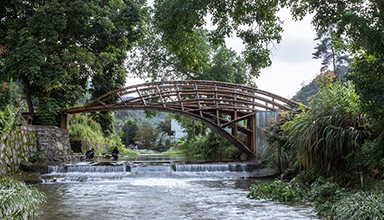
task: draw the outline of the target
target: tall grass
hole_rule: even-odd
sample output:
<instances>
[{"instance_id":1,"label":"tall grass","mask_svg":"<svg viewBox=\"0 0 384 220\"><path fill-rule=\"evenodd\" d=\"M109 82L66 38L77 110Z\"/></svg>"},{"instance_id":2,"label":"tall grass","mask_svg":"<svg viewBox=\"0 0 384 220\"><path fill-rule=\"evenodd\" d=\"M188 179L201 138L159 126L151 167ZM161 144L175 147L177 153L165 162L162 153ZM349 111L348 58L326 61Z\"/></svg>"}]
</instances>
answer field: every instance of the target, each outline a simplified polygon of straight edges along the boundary
<instances>
[{"instance_id":1,"label":"tall grass","mask_svg":"<svg viewBox=\"0 0 384 220\"><path fill-rule=\"evenodd\" d=\"M288 144L293 148L298 150L298 156L302 166L307 169L318 168L325 170L329 173L335 172L346 164L346 156L357 149L370 134L368 128L366 115L361 112L359 105L359 100L352 86L347 87L340 83L335 83L334 85L323 87L317 95L311 102L312 108L295 117L292 121L285 124L284 129L288 135Z\"/></svg>"},{"instance_id":2,"label":"tall grass","mask_svg":"<svg viewBox=\"0 0 384 220\"><path fill-rule=\"evenodd\" d=\"M25 184L19 181L7 178L0 178L0 219L6 219L21 220L32 219L37 216L40 212L39 210L41 205L46 201L45 195L40 192L35 188L29 187Z\"/></svg>"},{"instance_id":3,"label":"tall grass","mask_svg":"<svg viewBox=\"0 0 384 220\"><path fill-rule=\"evenodd\" d=\"M344 198L335 203L332 207L332 211L328 219L341 220L359 220L380 219L384 219L384 208L383 204L384 202L384 193L369 193L361 191Z\"/></svg>"}]
</instances>

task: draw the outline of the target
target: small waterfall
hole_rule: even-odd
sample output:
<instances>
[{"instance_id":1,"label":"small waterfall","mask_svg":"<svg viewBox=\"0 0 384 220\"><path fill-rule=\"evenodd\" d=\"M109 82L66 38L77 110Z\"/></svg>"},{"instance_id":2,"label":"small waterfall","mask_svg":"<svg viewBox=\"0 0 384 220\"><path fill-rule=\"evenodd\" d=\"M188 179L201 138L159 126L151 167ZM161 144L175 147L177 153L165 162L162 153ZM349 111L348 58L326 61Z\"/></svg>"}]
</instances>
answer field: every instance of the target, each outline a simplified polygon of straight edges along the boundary
<instances>
[{"instance_id":1,"label":"small waterfall","mask_svg":"<svg viewBox=\"0 0 384 220\"><path fill-rule=\"evenodd\" d=\"M125 172L129 171L129 167L130 166L125 163L93 163L95 164L87 163L81 163L77 164L70 164L62 166L48 166L48 173L72 173L76 172L83 173L118 173Z\"/></svg>"},{"instance_id":2,"label":"small waterfall","mask_svg":"<svg viewBox=\"0 0 384 220\"><path fill-rule=\"evenodd\" d=\"M134 173L167 173L172 172L174 171L170 165L157 165L159 166L154 165L151 165L147 166L136 166L131 168L131 172Z\"/></svg>"},{"instance_id":3,"label":"small waterfall","mask_svg":"<svg viewBox=\"0 0 384 220\"><path fill-rule=\"evenodd\" d=\"M70 167L71 166L67 167L67 172L96 172L100 173L115 172L126 172L126 166L78 166Z\"/></svg>"},{"instance_id":4,"label":"small waterfall","mask_svg":"<svg viewBox=\"0 0 384 220\"><path fill-rule=\"evenodd\" d=\"M245 172L246 170L246 164L179 164L177 165L176 166L176 171L179 172Z\"/></svg>"},{"instance_id":5,"label":"small waterfall","mask_svg":"<svg viewBox=\"0 0 384 220\"><path fill-rule=\"evenodd\" d=\"M66 171L65 166L48 166L48 173L65 173Z\"/></svg>"}]
</instances>

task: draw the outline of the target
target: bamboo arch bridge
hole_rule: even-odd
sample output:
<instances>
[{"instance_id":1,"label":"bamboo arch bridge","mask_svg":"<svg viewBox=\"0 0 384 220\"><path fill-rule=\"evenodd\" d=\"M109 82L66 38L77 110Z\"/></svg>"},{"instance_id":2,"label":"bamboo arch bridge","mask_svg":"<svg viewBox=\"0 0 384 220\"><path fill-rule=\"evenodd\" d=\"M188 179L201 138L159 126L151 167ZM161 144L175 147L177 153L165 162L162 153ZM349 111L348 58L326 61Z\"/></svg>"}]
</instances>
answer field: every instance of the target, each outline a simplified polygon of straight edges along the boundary
<instances>
[{"instance_id":1,"label":"bamboo arch bridge","mask_svg":"<svg viewBox=\"0 0 384 220\"><path fill-rule=\"evenodd\" d=\"M131 86L110 92L80 107L63 110L61 113L61 128L67 128L67 115L84 112L124 110L145 110L167 112L183 115L192 118L201 122L224 137L240 150L250 156L254 156L256 149L255 143L256 133L255 113L261 111L296 111L299 105L295 102L277 95L261 90L252 87L223 82L190 80L188 81L168 81L145 83Z\"/></svg>"}]
</instances>

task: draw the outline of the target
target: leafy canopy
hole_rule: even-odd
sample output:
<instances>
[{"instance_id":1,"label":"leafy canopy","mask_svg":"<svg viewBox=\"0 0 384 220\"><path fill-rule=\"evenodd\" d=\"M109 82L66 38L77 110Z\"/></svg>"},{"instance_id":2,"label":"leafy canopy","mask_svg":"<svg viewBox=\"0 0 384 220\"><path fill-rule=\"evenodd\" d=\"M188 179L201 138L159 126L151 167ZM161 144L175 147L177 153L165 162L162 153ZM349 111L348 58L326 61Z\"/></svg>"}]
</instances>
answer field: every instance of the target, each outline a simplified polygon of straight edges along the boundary
<instances>
[{"instance_id":1,"label":"leafy canopy","mask_svg":"<svg viewBox=\"0 0 384 220\"><path fill-rule=\"evenodd\" d=\"M98 74L112 74L117 65L121 65L126 55L126 51L132 47L133 42L140 38L143 12L143 1L123 0L97 0L93 1L75 0L32 1L0 0L0 35L1 43L7 47L8 51L4 56L4 64L0 70L6 76L22 82L25 90L30 112L34 111L31 100L32 96L38 98L42 105L39 109L44 109L46 102L54 102L60 108L70 107L86 92L87 81ZM113 79L112 75L108 75Z\"/></svg>"},{"instance_id":2,"label":"leafy canopy","mask_svg":"<svg viewBox=\"0 0 384 220\"><path fill-rule=\"evenodd\" d=\"M236 1L208 0L187 1L181 0L156 0L154 3L155 10L154 21L156 27L161 33L162 44L168 48L172 54L176 56L185 67L194 69L198 71L205 66L205 56L198 47L199 36L196 30L203 27L206 23L206 17L214 28L209 32L208 39L215 45L223 45L225 37L229 37L234 34L241 39L245 45L245 50L242 52L246 63L251 65L253 75L257 76L260 69L271 65L271 61L269 55L271 43L279 43L281 39L281 22L276 13L279 9L278 5L279 1L275 0L248 1L244 0Z\"/></svg>"}]
</instances>

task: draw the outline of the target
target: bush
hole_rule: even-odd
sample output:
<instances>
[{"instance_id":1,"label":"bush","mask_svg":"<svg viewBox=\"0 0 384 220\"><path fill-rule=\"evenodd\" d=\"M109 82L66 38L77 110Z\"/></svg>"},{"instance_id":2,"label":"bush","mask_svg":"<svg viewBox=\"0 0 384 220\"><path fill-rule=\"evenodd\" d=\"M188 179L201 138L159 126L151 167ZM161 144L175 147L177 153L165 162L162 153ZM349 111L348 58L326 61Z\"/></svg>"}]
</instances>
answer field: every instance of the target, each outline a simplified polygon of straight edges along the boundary
<instances>
[{"instance_id":1,"label":"bush","mask_svg":"<svg viewBox=\"0 0 384 220\"><path fill-rule=\"evenodd\" d=\"M308 196L305 190L303 190L299 183L295 180L297 179L293 179L288 183L281 180L276 180L271 182L263 183L256 185L252 185L248 194L247 197L252 198L257 200L260 199L265 199L274 201L285 202L300 202L305 201Z\"/></svg>"},{"instance_id":2,"label":"bush","mask_svg":"<svg viewBox=\"0 0 384 220\"><path fill-rule=\"evenodd\" d=\"M19 94L17 94L17 90L18 86L12 82L8 83L3 81L0 85L0 140L6 137L9 133L16 125L21 123L21 117L20 110L22 106L23 100L22 102Z\"/></svg>"},{"instance_id":3,"label":"bush","mask_svg":"<svg viewBox=\"0 0 384 220\"><path fill-rule=\"evenodd\" d=\"M367 193L361 191L344 198L344 199L340 200L333 205L331 214L328 219L343 220L362 220L367 219L365 220L376 219L384 219L384 193Z\"/></svg>"},{"instance_id":4,"label":"bush","mask_svg":"<svg viewBox=\"0 0 384 220\"><path fill-rule=\"evenodd\" d=\"M290 182L285 182L278 180L251 186L248 196L249 198L258 199L264 199L281 202L309 202L313 204L318 215L326 219L348 220L373 219L384 219L384 208L382 205L384 202L384 194L382 191L371 193L367 193L362 191L352 194L348 193L345 189L341 187L336 183L329 182L320 177L316 181L311 184L310 191L301 185L294 179Z\"/></svg>"},{"instance_id":5,"label":"bush","mask_svg":"<svg viewBox=\"0 0 384 220\"><path fill-rule=\"evenodd\" d=\"M267 139L266 150L261 156L262 159L266 161L268 167L277 168L281 172L286 169L293 166L296 159L296 152L290 149L287 144L286 146L287 138L281 127L285 122L292 120L292 113L288 112L279 113L279 120L272 118L269 119L267 127L263 129L263 133L264 133Z\"/></svg>"},{"instance_id":6,"label":"bush","mask_svg":"<svg viewBox=\"0 0 384 220\"><path fill-rule=\"evenodd\" d=\"M207 158L228 159L235 159L240 157L241 153L238 149L234 147L230 142L223 137L217 133L211 131L205 136L201 138L197 138L197 140L191 140L188 142L187 151L188 155L197 156L202 156Z\"/></svg>"},{"instance_id":7,"label":"bush","mask_svg":"<svg viewBox=\"0 0 384 220\"><path fill-rule=\"evenodd\" d=\"M43 204L46 200L45 195L38 191L37 189L29 187L25 184L19 181L7 178L0 178L0 215L1 219L32 219L39 214L39 206Z\"/></svg>"},{"instance_id":8,"label":"bush","mask_svg":"<svg viewBox=\"0 0 384 220\"><path fill-rule=\"evenodd\" d=\"M329 217L334 202L335 202L343 198L346 194L346 190L338 185L337 183L332 183L328 181L325 181L323 178L319 177L316 181L311 184L310 197L309 195L308 201L314 203L315 209L319 216L325 217Z\"/></svg>"},{"instance_id":9,"label":"bush","mask_svg":"<svg viewBox=\"0 0 384 220\"><path fill-rule=\"evenodd\" d=\"M121 145L114 145L110 146L108 150L109 150L108 153L111 153L115 147L118 147L119 153L121 155L135 156L139 156L141 154L137 152L132 150L127 149L123 144L119 144Z\"/></svg>"},{"instance_id":10,"label":"bush","mask_svg":"<svg viewBox=\"0 0 384 220\"><path fill-rule=\"evenodd\" d=\"M73 114L68 119L68 124L69 138L72 140L81 140L84 145L82 151L85 152L91 148L95 148L96 154L100 154L105 151L104 146L108 145L106 140L103 136L102 130L100 125L90 117L85 115L77 114Z\"/></svg>"}]
</instances>

